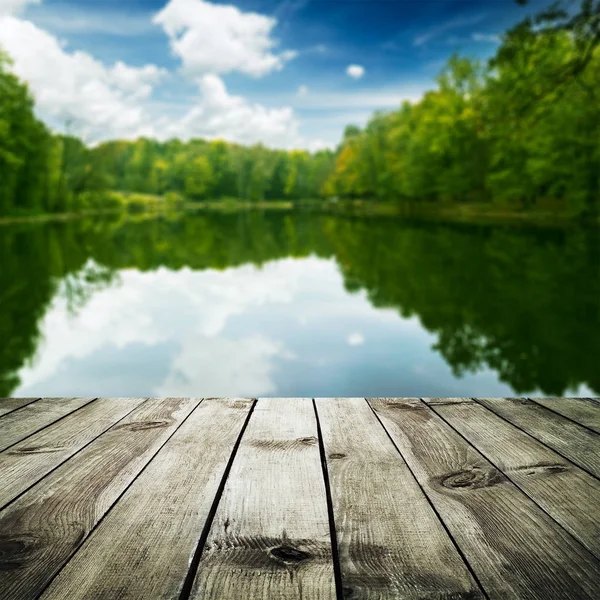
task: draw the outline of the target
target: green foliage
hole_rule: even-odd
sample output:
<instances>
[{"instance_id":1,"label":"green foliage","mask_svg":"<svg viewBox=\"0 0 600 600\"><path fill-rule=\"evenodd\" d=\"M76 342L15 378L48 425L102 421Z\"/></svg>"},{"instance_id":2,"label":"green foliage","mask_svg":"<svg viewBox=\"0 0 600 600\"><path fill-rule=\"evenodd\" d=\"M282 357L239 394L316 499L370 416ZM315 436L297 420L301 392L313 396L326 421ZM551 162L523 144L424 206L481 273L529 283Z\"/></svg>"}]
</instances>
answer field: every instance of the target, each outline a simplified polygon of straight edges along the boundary
<instances>
[{"instance_id":1,"label":"green foliage","mask_svg":"<svg viewBox=\"0 0 600 600\"><path fill-rule=\"evenodd\" d=\"M455 56L450 59L437 80L438 87L413 104L405 103L398 111L375 117L363 131L348 126L336 156L336 167L324 186L330 195L371 198L376 197L413 203L426 202L495 202L530 208L542 200L554 198L573 214L597 214L600 202L600 3L583 0L579 12L573 14L556 5L522 21L504 35L495 57L484 67L473 61Z\"/></svg>"},{"instance_id":2,"label":"green foliage","mask_svg":"<svg viewBox=\"0 0 600 600\"><path fill-rule=\"evenodd\" d=\"M572 215L598 215L600 200L600 0L583 0L578 11L568 10L560 2L520 22L505 33L495 56L485 66L465 57L452 56L437 79L437 86L416 103L405 103L395 112L375 114L364 129L349 124L336 151L317 152L270 150L260 144L248 147L219 140L172 140L162 143L144 138L133 141L111 141L90 149L74 136L52 136L33 114L33 102L26 87L11 73L9 59L0 53L0 215L71 211L90 207L113 206L106 190L153 195L176 198L195 201L235 197L247 201L342 197L386 200L414 204L485 202L532 210L540 201L555 200Z\"/></svg>"}]
</instances>

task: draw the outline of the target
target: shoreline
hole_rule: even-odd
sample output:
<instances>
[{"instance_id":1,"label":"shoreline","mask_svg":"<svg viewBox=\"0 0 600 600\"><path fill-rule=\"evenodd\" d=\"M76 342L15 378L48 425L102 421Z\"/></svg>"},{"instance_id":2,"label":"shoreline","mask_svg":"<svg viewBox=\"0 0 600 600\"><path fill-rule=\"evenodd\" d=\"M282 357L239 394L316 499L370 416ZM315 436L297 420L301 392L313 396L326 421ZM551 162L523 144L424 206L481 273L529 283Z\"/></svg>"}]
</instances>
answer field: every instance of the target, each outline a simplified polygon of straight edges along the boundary
<instances>
[{"instance_id":1,"label":"shoreline","mask_svg":"<svg viewBox=\"0 0 600 600\"><path fill-rule=\"evenodd\" d=\"M112 215L128 217L180 213L195 211L279 210L308 209L315 209L331 214L350 214L373 217L400 217L435 222L453 222L469 224L481 224L528 225L558 227L573 226L600 226L600 217L583 219L563 210L517 210L485 205L460 205L436 207L411 206L382 202L372 202L367 200L311 201L262 201L258 202L225 200L218 201L192 202L176 205L161 205L152 200L142 209L128 210L127 205L119 208L90 209L74 212L0 217L0 226L18 224L57 222L62 222L96 216L107 216Z\"/></svg>"}]
</instances>

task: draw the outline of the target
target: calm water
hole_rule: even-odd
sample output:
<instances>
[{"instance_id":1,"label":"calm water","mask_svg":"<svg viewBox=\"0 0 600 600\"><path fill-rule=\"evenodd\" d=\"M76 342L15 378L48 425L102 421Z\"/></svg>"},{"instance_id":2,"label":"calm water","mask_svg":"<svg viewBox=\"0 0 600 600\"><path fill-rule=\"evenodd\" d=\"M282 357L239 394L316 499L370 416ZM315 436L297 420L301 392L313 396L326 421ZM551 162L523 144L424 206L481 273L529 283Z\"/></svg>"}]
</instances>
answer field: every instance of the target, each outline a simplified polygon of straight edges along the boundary
<instances>
[{"instance_id":1,"label":"calm water","mask_svg":"<svg viewBox=\"0 0 600 600\"><path fill-rule=\"evenodd\" d=\"M597 230L573 229L544 231L510 227L416 224L389 218L320 215L311 212L241 212L166 217L0 226L0 395L31 396L468 396L531 394L558 395L598 395L600 391L600 238Z\"/></svg>"}]
</instances>

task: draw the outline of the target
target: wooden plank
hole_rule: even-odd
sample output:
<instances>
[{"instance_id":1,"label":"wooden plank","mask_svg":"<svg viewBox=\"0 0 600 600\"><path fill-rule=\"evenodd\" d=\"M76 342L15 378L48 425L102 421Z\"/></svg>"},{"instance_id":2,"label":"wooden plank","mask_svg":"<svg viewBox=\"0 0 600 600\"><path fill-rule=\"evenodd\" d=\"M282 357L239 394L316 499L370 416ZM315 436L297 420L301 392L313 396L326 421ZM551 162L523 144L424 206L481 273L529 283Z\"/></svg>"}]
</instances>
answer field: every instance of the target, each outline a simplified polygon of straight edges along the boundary
<instances>
[{"instance_id":1,"label":"wooden plank","mask_svg":"<svg viewBox=\"0 0 600 600\"><path fill-rule=\"evenodd\" d=\"M144 400L142 399L99 399L70 414L19 443L0 453L0 473L2 473L2 485L0 489L0 507L4 506L74 454L130 412Z\"/></svg>"},{"instance_id":2,"label":"wooden plank","mask_svg":"<svg viewBox=\"0 0 600 600\"><path fill-rule=\"evenodd\" d=\"M484 590L491 600L506 600L511 599L546 600L596 598L600 582L599 562L594 556L565 531L435 413L420 401L376 399L370 402L475 573Z\"/></svg>"},{"instance_id":3,"label":"wooden plank","mask_svg":"<svg viewBox=\"0 0 600 600\"><path fill-rule=\"evenodd\" d=\"M312 399L260 399L254 410L236 456L206 542L190 597L198 599L216 598L220 600L250 598L254 600L276 598L280 600L297 599L332 600L336 595L326 495L317 436L317 428Z\"/></svg>"},{"instance_id":4,"label":"wooden plank","mask_svg":"<svg viewBox=\"0 0 600 600\"><path fill-rule=\"evenodd\" d=\"M40 398L2 398L0 401L0 416L4 415L34 402Z\"/></svg>"},{"instance_id":5,"label":"wooden plank","mask_svg":"<svg viewBox=\"0 0 600 600\"><path fill-rule=\"evenodd\" d=\"M592 399L588 398L531 398L531 400L568 418L600 434L600 404Z\"/></svg>"},{"instance_id":6,"label":"wooden plank","mask_svg":"<svg viewBox=\"0 0 600 600\"><path fill-rule=\"evenodd\" d=\"M590 550L600 559L600 481L582 470L477 402L438 405L435 401L425 401L439 414L534 501Z\"/></svg>"},{"instance_id":7,"label":"wooden plank","mask_svg":"<svg viewBox=\"0 0 600 600\"><path fill-rule=\"evenodd\" d=\"M0 512L0 598L18 598L22 600L37 597L88 536L98 522L200 401L196 399L157 399L144 402L122 421L115 425L74 457L62 465Z\"/></svg>"},{"instance_id":8,"label":"wooden plank","mask_svg":"<svg viewBox=\"0 0 600 600\"><path fill-rule=\"evenodd\" d=\"M316 403L327 463L342 575L344 597L381 600L443 597L462 598L484 598L476 582L410 471L365 399L317 399Z\"/></svg>"},{"instance_id":9,"label":"wooden plank","mask_svg":"<svg viewBox=\"0 0 600 600\"><path fill-rule=\"evenodd\" d=\"M177 598L180 594L200 537L232 452L252 406L251 400L215 400L204 401L184 423L120 500L43 595L44 599L61 599L118 598L122 600L145 598Z\"/></svg>"},{"instance_id":10,"label":"wooden plank","mask_svg":"<svg viewBox=\"0 0 600 600\"><path fill-rule=\"evenodd\" d=\"M522 398L482 398L476 401L531 435L596 477L600 477L600 436L576 423L528 399Z\"/></svg>"},{"instance_id":11,"label":"wooden plank","mask_svg":"<svg viewBox=\"0 0 600 600\"><path fill-rule=\"evenodd\" d=\"M0 418L0 452L60 419L75 410L93 401L91 398L44 398L7 414Z\"/></svg>"}]
</instances>

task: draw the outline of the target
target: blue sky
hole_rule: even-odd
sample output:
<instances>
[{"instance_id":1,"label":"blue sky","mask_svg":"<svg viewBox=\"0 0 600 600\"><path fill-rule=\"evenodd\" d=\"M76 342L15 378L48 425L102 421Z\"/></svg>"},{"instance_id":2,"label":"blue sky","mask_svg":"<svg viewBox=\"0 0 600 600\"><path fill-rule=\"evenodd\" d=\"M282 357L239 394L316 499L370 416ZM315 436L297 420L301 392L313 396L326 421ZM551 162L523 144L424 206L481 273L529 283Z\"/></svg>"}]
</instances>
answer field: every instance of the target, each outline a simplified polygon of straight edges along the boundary
<instances>
[{"instance_id":1,"label":"blue sky","mask_svg":"<svg viewBox=\"0 0 600 600\"><path fill-rule=\"evenodd\" d=\"M221 137L245 143L263 142L269 146L318 148L337 144L347 123L363 125L375 110L393 110L403 99L415 100L434 85L435 76L453 51L485 60L495 52L498 35L529 12L547 4L546 0L535 0L525 9L511 0L212 0L0 0L0 44L14 57L16 73L29 82L41 116L58 130L69 120L74 131L91 143L111 137Z\"/></svg>"}]
</instances>

